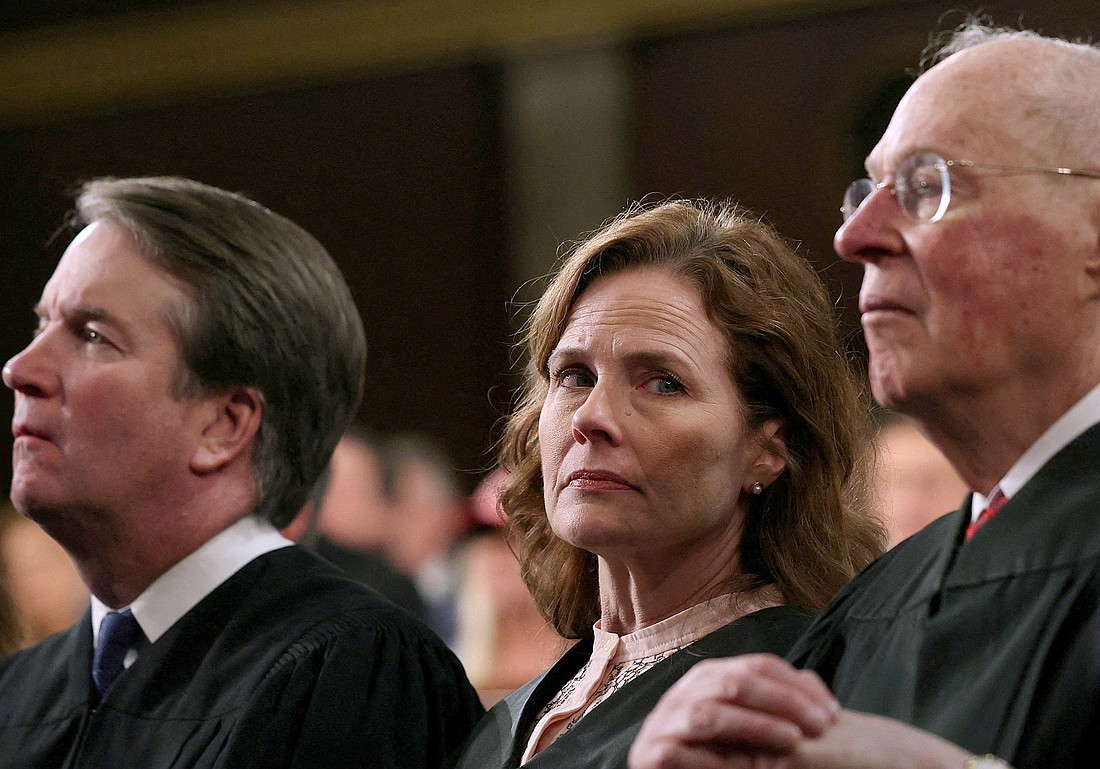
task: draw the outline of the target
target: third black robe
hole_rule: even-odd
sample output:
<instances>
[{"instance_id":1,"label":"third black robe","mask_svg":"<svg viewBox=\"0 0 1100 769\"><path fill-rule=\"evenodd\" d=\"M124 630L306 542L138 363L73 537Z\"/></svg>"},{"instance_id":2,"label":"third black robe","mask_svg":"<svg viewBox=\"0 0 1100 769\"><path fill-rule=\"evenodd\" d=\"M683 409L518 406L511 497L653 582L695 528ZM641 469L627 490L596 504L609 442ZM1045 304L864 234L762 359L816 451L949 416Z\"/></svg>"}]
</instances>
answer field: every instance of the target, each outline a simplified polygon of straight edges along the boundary
<instances>
[{"instance_id":1,"label":"third black robe","mask_svg":"<svg viewBox=\"0 0 1100 769\"><path fill-rule=\"evenodd\" d=\"M970 516L969 499L959 512L938 520L882 557L843 590L791 652L790 659L821 674L845 707L894 717L942 736L973 752L997 754L1020 769L1100 767L1100 459L1100 428L1089 429L1050 460L967 544L961 541Z\"/></svg>"}]
</instances>

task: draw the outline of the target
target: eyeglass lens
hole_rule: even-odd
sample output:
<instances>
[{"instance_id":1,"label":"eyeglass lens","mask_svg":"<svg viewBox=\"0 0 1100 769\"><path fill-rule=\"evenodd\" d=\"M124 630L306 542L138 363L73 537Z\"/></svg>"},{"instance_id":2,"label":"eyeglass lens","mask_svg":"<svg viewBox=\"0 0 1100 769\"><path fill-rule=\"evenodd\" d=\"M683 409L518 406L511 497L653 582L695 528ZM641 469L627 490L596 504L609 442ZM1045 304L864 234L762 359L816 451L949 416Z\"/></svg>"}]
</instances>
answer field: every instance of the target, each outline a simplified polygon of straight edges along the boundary
<instances>
[{"instance_id":1,"label":"eyeglass lens","mask_svg":"<svg viewBox=\"0 0 1100 769\"><path fill-rule=\"evenodd\" d=\"M898 165L893 184L876 183L866 178L855 180L846 190L841 209L845 221L852 217L863 202L878 189L886 187L897 200L900 207L914 220L932 223L940 220L946 212L950 199L950 179L947 161L936 153L917 153L907 157Z\"/></svg>"}]
</instances>

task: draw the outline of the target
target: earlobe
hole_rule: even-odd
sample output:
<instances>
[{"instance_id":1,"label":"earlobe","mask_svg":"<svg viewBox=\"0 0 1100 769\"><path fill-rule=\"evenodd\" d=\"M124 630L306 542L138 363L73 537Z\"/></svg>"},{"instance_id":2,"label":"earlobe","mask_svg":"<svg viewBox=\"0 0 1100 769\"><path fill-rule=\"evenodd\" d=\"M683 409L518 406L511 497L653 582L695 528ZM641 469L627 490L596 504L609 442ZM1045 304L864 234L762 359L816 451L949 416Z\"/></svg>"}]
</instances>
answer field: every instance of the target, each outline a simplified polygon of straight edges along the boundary
<instances>
[{"instance_id":1,"label":"earlobe","mask_svg":"<svg viewBox=\"0 0 1100 769\"><path fill-rule=\"evenodd\" d=\"M1100 226L1097 229L1097 241L1095 244L1095 249L1086 263L1085 268L1092 290L1091 296L1094 298L1100 297Z\"/></svg>"},{"instance_id":2,"label":"earlobe","mask_svg":"<svg viewBox=\"0 0 1100 769\"><path fill-rule=\"evenodd\" d=\"M1093 250L1085 262L1085 273L1089 286L1089 299L1095 299L1100 298L1100 198L1096 198L1093 205L1094 213L1093 222L1094 236Z\"/></svg>"},{"instance_id":3,"label":"earlobe","mask_svg":"<svg viewBox=\"0 0 1100 769\"><path fill-rule=\"evenodd\" d=\"M756 442L759 452L751 464L745 479L745 493L753 493L752 488L753 484L760 483L766 488L774 482L787 466L784 459L786 444L781 420L775 419L764 423L758 432Z\"/></svg>"},{"instance_id":4,"label":"earlobe","mask_svg":"<svg viewBox=\"0 0 1100 769\"><path fill-rule=\"evenodd\" d=\"M251 446L259 430L262 414L262 398L254 388L238 387L210 398L213 409L204 426L191 462L191 470L198 474L212 473L230 464Z\"/></svg>"},{"instance_id":5,"label":"earlobe","mask_svg":"<svg viewBox=\"0 0 1100 769\"><path fill-rule=\"evenodd\" d=\"M1093 300L1100 299L1100 243L1098 243L1096 251L1085 264L1085 273L1088 289L1087 287L1088 299Z\"/></svg>"}]
</instances>

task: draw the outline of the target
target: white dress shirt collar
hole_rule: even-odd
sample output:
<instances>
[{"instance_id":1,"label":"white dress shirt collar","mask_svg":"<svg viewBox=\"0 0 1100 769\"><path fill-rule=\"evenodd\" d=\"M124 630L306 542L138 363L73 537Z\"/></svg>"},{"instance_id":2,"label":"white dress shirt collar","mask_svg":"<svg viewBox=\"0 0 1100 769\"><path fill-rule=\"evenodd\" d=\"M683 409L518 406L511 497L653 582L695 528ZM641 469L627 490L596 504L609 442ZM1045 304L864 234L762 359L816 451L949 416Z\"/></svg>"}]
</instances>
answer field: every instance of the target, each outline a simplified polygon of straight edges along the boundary
<instances>
[{"instance_id":1,"label":"white dress shirt collar","mask_svg":"<svg viewBox=\"0 0 1100 769\"><path fill-rule=\"evenodd\" d=\"M270 523L254 516L247 516L218 534L172 567L158 578L128 606L149 642L154 643L175 623L203 599L234 574L258 556L294 544L279 533ZM98 639L99 626L104 615L112 610L93 595L91 601L93 643Z\"/></svg>"},{"instance_id":2,"label":"white dress shirt collar","mask_svg":"<svg viewBox=\"0 0 1100 769\"><path fill-rule=\"evenodd\" d=\"M1100 422L1100 385L1098 385L1046 430L1040 438L1027 449L987 497L975 492L972 499L972 520L976 518L987 505L988 499L993 497L999 489L1009 500L1059 451L1087 430Z\"/></svg>"}]
</instances>

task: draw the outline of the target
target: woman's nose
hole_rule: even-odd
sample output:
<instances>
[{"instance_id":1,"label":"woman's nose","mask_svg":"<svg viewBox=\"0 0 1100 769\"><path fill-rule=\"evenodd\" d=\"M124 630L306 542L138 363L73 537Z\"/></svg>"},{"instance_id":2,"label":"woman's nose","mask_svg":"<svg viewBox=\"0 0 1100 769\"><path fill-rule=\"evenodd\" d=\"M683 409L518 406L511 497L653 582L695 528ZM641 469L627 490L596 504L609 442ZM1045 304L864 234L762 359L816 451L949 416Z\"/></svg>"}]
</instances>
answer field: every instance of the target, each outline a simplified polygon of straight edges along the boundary
<instances>
[{"instance_id":1,"label":"woman's nose","mask_svg":"<svg viewBox=\"0 0 1100 769\"><path fill-rule=\"evenodd\" d=\"M599 381L591 390L583 403L572 415L572 432L575 441L580 444L602 441L611 445L618 445L622 439L622 399L616 396L610 387Z\"/></svg>"}]
</instances>

